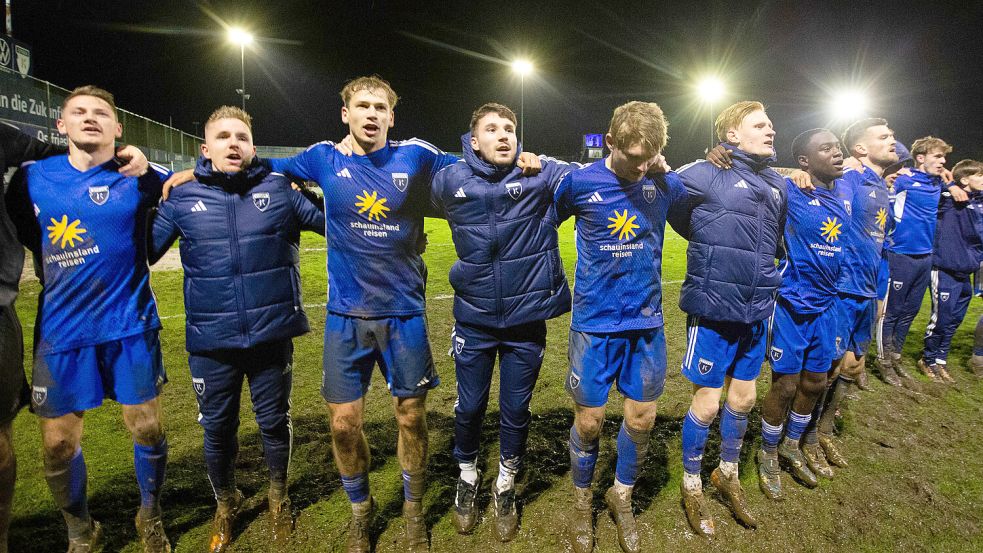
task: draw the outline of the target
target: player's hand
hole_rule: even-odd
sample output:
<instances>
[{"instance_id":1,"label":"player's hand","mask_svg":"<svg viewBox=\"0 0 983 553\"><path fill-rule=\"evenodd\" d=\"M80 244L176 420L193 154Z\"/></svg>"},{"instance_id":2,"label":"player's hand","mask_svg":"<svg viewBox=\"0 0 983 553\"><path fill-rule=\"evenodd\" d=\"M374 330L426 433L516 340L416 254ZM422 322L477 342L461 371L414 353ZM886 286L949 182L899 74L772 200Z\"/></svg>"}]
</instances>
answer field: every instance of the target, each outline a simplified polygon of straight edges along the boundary
<instances>
[{"instance_id":1,"label":"player's hand","mask_svg":"<svg viewBox=\"0 0 983 553\"><path fill-rule=\"evenodd\" d=\"M946 184L951 185L955 184L954 179L952 172L948 169L943 167L942 171L940 176Z\"/></svg>"},{"instance_id":2,"label":"player's hand","mask_svg":"<svg viewBox=\"0 0 983 553\"><path fill-rule=\"evenodd\" d=\"M194 180L194 173L192 169L185 170L173 173L171 177L163 184L162 193L162 200L166 201L168 199L171 189L182 185L193 180Z\"/></svg>"},{"instance_id":3,"label":"player's hand","mask_svg":"<svg viewBox=\"0 0 983 553\"><path fill-rule=\"evenodd\" d=\"M119 168L118 172L126 177L139 177L144 175L149 169L149 165L146 155L138 148L131 145L123 145L117 149L115 156L126 163Z\"/></svg>"},{"instance_id":4,"label":"player's hand","mask_svg":"<svg viewBox=\"0 0 983 553\"><path fill-rule=\"evenodd\" d=\"M350 157L354 153L353 142L354 139L352 138L351 134L347 135L340 141L335 144L335 148L340 154Z\"/></svg>"},{"instance_id":5,"label":"player's hand","mask_svg":"<svg viewBox=\"0 0 983 553\"><path fill-rule=\"evenodd\" d=\"M530 152L523 152L519 154L517 161L517 165L522 171L523 176L528 177L538 175L542 169L542 163L538 156Z\"/></svg>"},{"instance_id":6,"label":"player's hand","mask_svg":"<svg viewBox=\"0 0 983 553\"><path fill-rule=\"evenodd\" d=\"M732 169L731 156L731 150L726 149L723 145L719 144L707 152L706 160L716 167L722 169Z\"/></svg>"},{"instance_id":7,"label":"player's hand","mask_svg":"<svg viewBox=\"0 0 983 553\"><path fill-rule=\"evenodd\" d=\"M812 180L808 173L800 169L795 169L787 176L800 190L807 191L811 191L815 190L815 186L812 181Z\"/></svg>"},{"instance_id":8,"label":"player's hand","mask_svg":"<svg viewBox=\"0 0 983 553\"><path fill-rule=\"evenodd\" d=\"M670 172L672 169L664 157L661 153L656 155L646 174L652 176L664 174Z\"/></svg>"},{"instance_id":9,"label":"player's hand","mask_svg":"<svg viewBox=\"0 0 983 553\"><path fill-rule=\"evenodd\" d=\"M852 169L862 173L863 170L863 166L862 162L858 159L852 156L844 157L843 164L843 170Z\"/></svg>"},{"instance_id":10,"label":"player's hand","mask_svg":"<svg viewBox=\"0 0 983 553\"><path fill-rule=\"evenodd\" d=\"M956 202L967 202L969 198L968 194L960 187L954 184L953 184L948 187L948 190L952 196L952 199Z\"/></svg>"}]
</instances>

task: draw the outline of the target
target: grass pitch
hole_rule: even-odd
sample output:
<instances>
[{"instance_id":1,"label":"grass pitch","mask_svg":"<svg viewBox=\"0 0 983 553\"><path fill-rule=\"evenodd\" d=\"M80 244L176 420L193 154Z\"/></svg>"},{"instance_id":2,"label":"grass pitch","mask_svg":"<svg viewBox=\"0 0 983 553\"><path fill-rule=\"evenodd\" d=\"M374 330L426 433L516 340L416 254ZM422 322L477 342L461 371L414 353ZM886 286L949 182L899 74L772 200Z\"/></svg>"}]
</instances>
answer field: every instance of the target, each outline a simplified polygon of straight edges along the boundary
<instances>
[{"instance_id":1,"label":"grass pitch","mask_svg":"<svg viewBox=\"0 0 983 553\"><path fill-rule=\"evenodd\" d=\"M712 546L689 531L680 507L678 486L681 479L680 429L692 388L678 372L685 343L685 316L677 309L679 288L685 272L685 241L668 230L663 261L664 299L669 370L650 449L635 494L635 506L644 550L705 551L709 547L739 551L983 551L983 442L979 438L983 415L983 385L964 368L971 351L973 326L983 310L976 299L955 339L949 364L958 384L948 387L919 378L906 389L891 388L872 378L872 391L860 393L841 422L843 447L852 465L815 490L804 489L783 474L788 499L770 503L758 490L753 455L760 438L760 412L753 410L741 462L742 480L761 527L754 532L737 525L706 483L719 533ZM451 454L456 380L452 360L447 354L452 323L452 292L446 275L456 256L445 221L427 219L428 315L434 354L442 384L429 395L430 454L428 490L425 501L433 551L567 552L563 528L572 497L566 441L572 418L571 402L563 389L569 314L549 322L547 354L532 404L533 417L526 467L519 481L521 517L519 534L511 544L496 543L490 518L483 518L472 536L457 536L450 521L457 468ZM319 395L326 281L323 239L312 234L303 236L302 281L313 332L295 340L293 415L295 434L290 484L298 521L290 552L341 551L350 510L331 456L326 409ZM166 530L177 552L205 552L214 505L202 458L202 435L185 355L181 271L156 271L152 280L165 326L161 336L169 379L163 397L170 458L163 500ZM132 464L132 446L116 404L110 402L86 414L83 446L88 464L90 511L104 526L108 551L140 551L132 521L140 501ZM65 529L42 476L39 428L34 416L24 411L13 424L19 471L10 539L11 552L52 552L66 549ZM371 488L381 507L374 531L377 551L399 551L401 476L395 455L396 427L386 386L377 374L368 397L366 431L372 451ZM241 416L238 482L248 498L231 552L267 552L266 475L258 433L245 392ZM615 391L611 396L595 481L597 551L619 551L615 527L603 509L600 496L613 479L616 428L620 421L621 399ZM482 432L480 510L488 509L490 486L497 472L497 386L493 386L489 410ZM39 287L37 282L26 282L17 304L29 351ZM927 301L909 336L906 358L912 366L919 350L928 310ZM576 256L571 222L561 228L562 253L571 282ZM716 464L719 441L715 427L706 454L706 477ZM767 366L759 380L759 399L768 390Z\"/></svg>"}]
</instances>

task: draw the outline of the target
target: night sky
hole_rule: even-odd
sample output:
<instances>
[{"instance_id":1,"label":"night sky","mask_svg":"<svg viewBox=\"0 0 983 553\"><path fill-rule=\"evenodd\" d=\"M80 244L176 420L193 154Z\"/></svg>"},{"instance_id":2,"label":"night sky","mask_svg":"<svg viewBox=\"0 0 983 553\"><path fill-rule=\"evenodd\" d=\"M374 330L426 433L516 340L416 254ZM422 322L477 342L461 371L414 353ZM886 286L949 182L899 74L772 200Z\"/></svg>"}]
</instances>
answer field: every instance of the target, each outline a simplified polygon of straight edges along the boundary
<instances>
[{"instance_id":1,"label":"night sky","mask_svg":"<svg viewBox=\"0 0 983 553\"><path fill-rule=\"evenodd\" d=\"M519 81L506 62L524 56L536 65L536 73L525 80L525 149L566 158L579 157L583 133L605 132L613 107L630 100L658 101L671 121L667 154L674 167L701 156L709 138L710 114L695 96L694 81L709 72L721 76L729 93L713 111L740 99L764 101L777 130L779 162L790 165L791 138L810 127L829 126L839 134L845 122L833 120L828 104L833 91L847 86L867 89L872 104L866 113L886 117L905 144L929 133L944 138L956 147L949 164L965 157L983 158L983 2L665 2L447 2L179 1L13 0L13 36L33 46L34 75L66 88L93 83L113 91L119 106L190 132L219 104L239 104L239 47L228 44L220 22L247 27L261 39L246 52L247 110L253 115L256 144L300 146L344 136L338 92L347 79L375 72L390 81L401 97L391 138L419 137L456 152L472 110L485 101L501 101L519 111Z\"/></svg>"}]
</instances>

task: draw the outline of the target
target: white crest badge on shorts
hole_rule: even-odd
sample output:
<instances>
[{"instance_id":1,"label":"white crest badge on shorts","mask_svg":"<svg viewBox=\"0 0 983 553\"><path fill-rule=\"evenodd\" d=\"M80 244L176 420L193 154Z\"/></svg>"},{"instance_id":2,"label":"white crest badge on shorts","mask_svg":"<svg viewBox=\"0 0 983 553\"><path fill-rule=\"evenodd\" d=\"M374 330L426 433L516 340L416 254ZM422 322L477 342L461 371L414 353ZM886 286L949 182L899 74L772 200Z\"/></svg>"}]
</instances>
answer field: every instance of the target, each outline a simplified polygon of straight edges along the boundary
<instances>
[{"instance_id":1,"label":"white crest badge on shorts","mask_svg":"<svg viewBox=\"0 0 983 553\"><path fill-rule=\"evenodd\" d=\"M850 201L845 200L843 201L845 209L848 215L852 216L852 206Z\"/></svg>"},{"instance_id":2,"label":"white crest badge on shorts","mask_svg":"<svg viewBox=\"0 0 983 553\"><path fill-rule=\"evenodd\" d=\"M783 354L783 349L772 346L770 354L772 361L777 362L782 358Z\"/></svg>"},{"instance_id":3,"label":"white crest badge on shorts","mask_svg":"<svg viewBox=\"0 0 983 553\"><path fill-rule=\"evenodd\" d=\"M465 339L459 336L455 336L455 340L454 349L457 355L458 354L462 353L463 349L465 345Z\"/></svg>"},{"instance_id":4,"label":"white crest badge on shorts","mask_svg":"<svg viewBox=\"0 0 983 553\"><path fill-rule=\"evenodd\" d=\"M94 186L88 188L89 197L96 205L104 205L108 199L109 193L109 187L104 185L102 186Z\"/></svg>"},{"instance_id":5,"label":"white crest badge on shorts","mask_svg":"<svg viewBox=\"0 0 983 553\"><path fill-rule=\"evenodd\" d=\"M522 186L521 182L512 182L506 184L506 188L509 195L513 200L518 200L522 192Z\"/></svg>"},{"instance_id":6,"label":"white crest badge on shorts","mask_svg":"<svg viewBox=\"0 0 983 553\"><path fill-rule=\"evenodd\" d=\"M656 198L656 188L654 184L647 183L649 184L643 184L643 197L647 203L653 203Z\"/></svg>"},{"instance_id":7,"label":"white crest badge on shorts","mask_svg":"<svg viewBox=\"0 0 983 553\"><path fill-rule=\"evenodd\" d=\"M47 398L47 387L39 386L33 386L32 393L32 400L35 406L40 406L44 404Z\"/></svg>"},{"instance_id":8,"label":"white crest badge on shorts","mask_svg":"<svg viewBox=\"0 0 983 553\"><path fill-rule=\"evenodd\" d=\"M941 292L940 295L940 300L944 302L948 300L950 296L950 293L948 292Z\"/></svg>"},{"instance_id":9,"label":"white crest badge on shorts","mask_svg":"<svg viewBox=\"0 0 983 553\"><path fill-rule=\"evenodd\" d=\"M713 368L714 362L707 360L703 358L699 358L698 363L698 369L701 374L705 375L709 373Z\"/></svg>"},{"instance_id":10,"label":"white crest badge on shorts","mask_svg":"<svg viewBox=\"0 0 983 553\"><path fill-rule=\"evenodd\" d=\"M893 286L894 290L901 290L904 284L903 281L893 281Z\"/></svg>"},{"instance_id":11,"label":"white crest badge on shorts","mask_svg":"<svg viewBox=\"0 0 983 553\"><path fill-rule=\"evenodd\" d=\"M192 378L193 387L196 393L200 396L204 394L205 388L205 382L203 378Z\"/></svg>"},{"instance_id":12,"label":"white crest badge on shorts","mask_svg":"<svg viewBox=\"0 0 983 553\"><path fill-rule=\"evenodd\" d=\"M571 389L575 389L578 388L581 380L580 377L575 374L571 373L569 379L569 385Z\"/></svg>"},{"instance_id":13,"label":"white crest badge on shorts","mask_svg":"<svg viewBox=\"0 0 983 553\"><path fill-rule=\"evenodd\" d=\"M268 192L257 192L252 194L252 199L255 207L263 213L269 207L270 203L270 196Z\"/></svg>"},{"instance_id":14,"label":"white crest badge on shorts","mask_svg":"<svg viewBox=\"0 0 983 553\"><path fill-rule=\"evenodd\" d=\"M408 186L409 177L407 173L392 173L392 181L395 187L401 192L405 192Z\"/></svg>"}]
</instances>

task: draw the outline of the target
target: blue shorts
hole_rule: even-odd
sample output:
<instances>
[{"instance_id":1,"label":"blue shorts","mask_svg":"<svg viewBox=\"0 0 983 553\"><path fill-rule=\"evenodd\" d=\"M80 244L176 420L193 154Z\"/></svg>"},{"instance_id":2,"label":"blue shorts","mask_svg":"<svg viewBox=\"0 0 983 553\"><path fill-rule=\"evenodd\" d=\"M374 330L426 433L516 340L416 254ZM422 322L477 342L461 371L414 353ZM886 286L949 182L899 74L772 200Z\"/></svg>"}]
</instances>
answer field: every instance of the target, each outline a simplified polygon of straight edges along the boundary
<instances>
[{"instance_id":1,"label":"blue shorts","mask_svg":"<svg viewBox=\"0 0 983 553\"><path fill-rule=\"evenodd\" d=\"M663 391L667 367L665 337L663 327L653 329L637 330L606 334L591 334L570 329L568 356L570 366L565 388L577 404L586 407L600 407L606 404L611 386L616 379L618 389L626 398L641 402L657 401Z\"/></svg>"},{"instance_id":2,"label":"blue shorts","mask_svg":"<svg viewBox=\"0 0 983 553\"><path fill-rule=\"evenodd\" d=\"M769 335L768 359L774 372L785 374L799 374L803 369L816 373L827 373L835 357L836 310L832 307L819 313L799 314L794 312L788 303L779 299L770 323Z\"/></svg>"},{"instance_id":3,"label":"blue shorts","mask_svg":"<svg viewBox=\"0 0 983 553\"><path fill-rule=\"evenodd\" d=\"M157 397L167 379L163 366L158 331L153 330L109 342L60 352L35 355L32 377L32 410L41 417L54 418L70 413L84 411L100 406L106 397L125 405L139 405Z\"/></svg>"},{"instance_id":4,"label":"blue shorts","mask_svg":"<svg viewBox=\"0 0 983 553\"><path fill-rule=\"evenodd\" d=\"M684 355L682 366L682 374L697 386L713 388L723 388L727 375L737 380L752 381L758 377L766 352L767 326L765 320L749 324L734 322L708 320L690 315L687 319L687 349Z\"/></svg>"},{"instance_id":5,"label":"blue shorts","mask_svg":"<svg viewBox=\"0 0 983 553\"><path fill-rule=\"evenodd\" d=\"M841 359L847 352L851 352L858 358L864 356L869 349L872 338L872 329L876 315L877 307L877 298L868 298L846 294L839 294L835 304L836 318L835 359Z\"/></svg>"},{"instance_id":6,"label":"blue shorts","mask_svg":"<svg viewBox=\"0 0 983 553\"><path fill-rule=\"evenodd\" d=\"M884 300L887 294L890 280L890 276L889 263L886 257L881 257L877 278L877 299Z\"/></svg>"},{"instance_id":7,"label":"blue shorts","mask_svg":"<svg viewBox=\"0 0 983 553\"><path fill-rule=\"evenodd\" d=\"M329 312L326 317L323 356L323 375L321 395L329 403L348 403L362 398L368 390L373 367L378 364L393 397L420 397L439 383L430 347L426 316L388 317L368 319L342 315Z\"/></svg>"}]
</instances>

